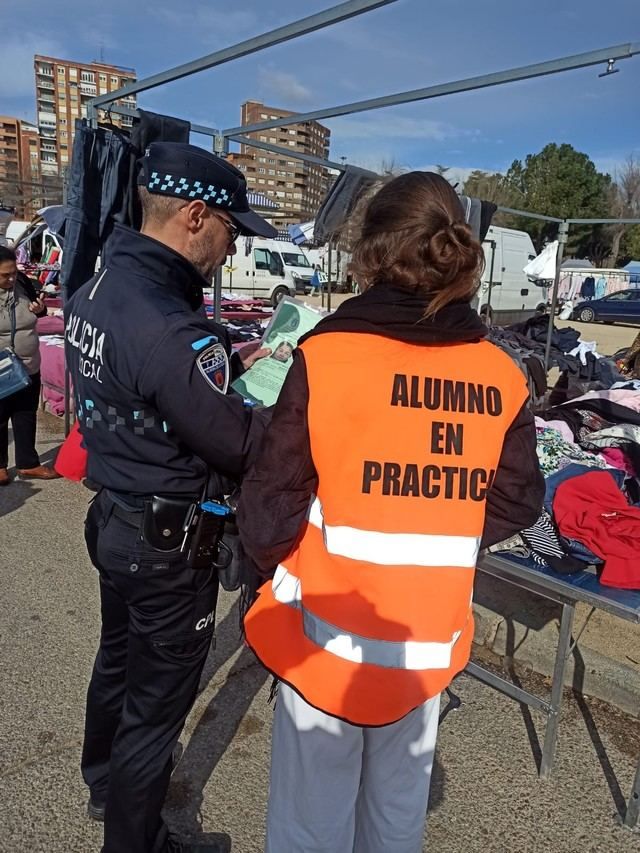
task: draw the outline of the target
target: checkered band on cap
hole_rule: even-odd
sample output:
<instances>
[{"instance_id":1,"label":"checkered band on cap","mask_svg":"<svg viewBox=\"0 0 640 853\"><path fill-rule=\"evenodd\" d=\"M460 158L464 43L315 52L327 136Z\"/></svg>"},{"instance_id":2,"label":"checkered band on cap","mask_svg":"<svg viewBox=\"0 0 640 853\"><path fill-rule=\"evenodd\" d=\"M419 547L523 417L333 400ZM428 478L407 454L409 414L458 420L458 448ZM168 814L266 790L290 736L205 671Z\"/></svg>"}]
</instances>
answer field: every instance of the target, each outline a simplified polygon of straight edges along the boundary
<instances>
[{"instance_id":1,"label":"checkered band on cap","mask_svg":"<svg viewBox=\"0 0 640 853\"><path fill-rule=\"evenodd\" d=\"M231 206L232 199L227 189L204 183L198 180L177 177L170 174L162 174L153 170L147 185L147 189L152 192L174 195L179 198L194 199L200 199L208 203L223 207Z\"/></svg>"}]
</instances>

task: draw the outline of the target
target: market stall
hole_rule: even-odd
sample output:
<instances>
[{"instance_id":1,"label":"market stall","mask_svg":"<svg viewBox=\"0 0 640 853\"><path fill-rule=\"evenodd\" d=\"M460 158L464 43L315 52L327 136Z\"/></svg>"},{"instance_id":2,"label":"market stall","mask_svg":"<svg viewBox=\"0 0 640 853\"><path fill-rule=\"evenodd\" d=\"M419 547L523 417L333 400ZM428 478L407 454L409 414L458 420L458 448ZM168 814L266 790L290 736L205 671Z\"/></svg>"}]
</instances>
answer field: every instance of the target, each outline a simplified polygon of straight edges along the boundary
<instances>
[{"instance_id":1,"label":"market stall","mask_svg":"<svg viewBox=\"0 0 640 853\"><path fill-rule=\"evenodd\" d=\"M540 392L532 396L541 403L537 450L548 481L547 506L535 527L522 533L518 552L511 546L503 545L500 560L531 560L534 570L558 579L588 571L601 594L610 582L640 585L625 541L622 555L618 553L621 526L630 524L635 538L640 527L632 501L638 501L637 483L640 476L636 448L640 441L637 410L628 401L600 397L578 400L584 391L640 393L633 388L615 387L625 379L599 355L559 332L547 318L545 323L513 331L518 337L499 341L519 360L532 385L537 372ZM192 125L190 130L213 137L215 151L224 157L231 139L279 154L285 150L245 135L284 125L341 116L404 103L409 103L556 73L629 58L640 51L640 44L626 44L471 78L257 123L248 127L231 127L224 130ZM219 65L386 3L355 0L187 64L98 97L89 104L86 142L97 132L97 110L122 98ZM551 318L557 303L564 249L571 224L606 224L609 220L567 220L527 212L523 213L558 223L558 247L552 293ZM563 404L553 405L546 398L547 373L553 363L565 374L566 392ZM286 151L288 156L346 172L344 166L294 151ZM216 319L222 312L221 282L218 278L212 306ZM607 522L597 516L598 501L606 496ZM588 529L575 521L580 511L588 514L592 522ZM630 805L627 817L628 826L637 823L637 810ZM140 112L112 106L113 112L137 117ZM563 620L563 638L570 638L571 624ZM64 282L71 293L82 276ZM578 388L580 382L598 383L599 387ZM529 589L526 578L512 580ZM508 211L522 216L523 211Z\"/></svg>"}]
</instances>

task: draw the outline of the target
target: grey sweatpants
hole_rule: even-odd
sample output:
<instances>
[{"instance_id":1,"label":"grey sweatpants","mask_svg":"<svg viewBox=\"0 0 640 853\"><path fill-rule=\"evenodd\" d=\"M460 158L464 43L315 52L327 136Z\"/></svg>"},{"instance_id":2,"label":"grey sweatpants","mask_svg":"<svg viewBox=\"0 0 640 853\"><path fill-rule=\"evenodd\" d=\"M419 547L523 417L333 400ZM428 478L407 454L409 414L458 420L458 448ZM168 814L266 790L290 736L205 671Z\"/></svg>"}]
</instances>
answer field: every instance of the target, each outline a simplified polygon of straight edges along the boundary
<instances>
[{"instance_id":1,"label":"grey sweatpants","mask_svg":"<svg viewBox=\"0 0 640 853\"><path fill-rule=\"evenodd\" d=\"M364 728L351 725L313 708L288 686L280 684L273 727L271 772L267 824L266 853L421 853L438 722L439 696L430 700L396 723L378 728Z\"/></svg>"}]
</instances>

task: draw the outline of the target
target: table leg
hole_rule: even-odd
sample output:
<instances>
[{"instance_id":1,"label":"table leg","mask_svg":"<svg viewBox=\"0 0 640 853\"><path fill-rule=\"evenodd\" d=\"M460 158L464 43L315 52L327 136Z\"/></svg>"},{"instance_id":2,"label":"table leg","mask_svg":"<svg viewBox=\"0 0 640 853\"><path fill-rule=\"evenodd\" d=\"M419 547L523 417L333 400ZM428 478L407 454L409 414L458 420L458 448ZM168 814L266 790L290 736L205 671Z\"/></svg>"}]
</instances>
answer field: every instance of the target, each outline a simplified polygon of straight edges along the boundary
<instances>
[{"instance_id":1,"label":"table leg","mask_svg":"<svg viewBox=\"0 0 640 853\"><path fill-rule=\"evenodd\" d=\"M624 822L625 826L632 829L637 827L640 814L640 762L639 762L636 773L630 798L628 802Z\"/></svg>"},{"instance_id":2,"label":"table leg","mask_svg":"<svg viewBox=\"0 0 640 853\"><path fill-rule=\"evenodd\" d=\"M540 776L546 779L550 775L554 761L560 712L562 701L565 675L567 660L570 652L571 636L575 609L575 605L570 603L564 603L561 616L559 640L555 660L549 714L546 729L540 768Z\"/></svg>"}]
</instances>

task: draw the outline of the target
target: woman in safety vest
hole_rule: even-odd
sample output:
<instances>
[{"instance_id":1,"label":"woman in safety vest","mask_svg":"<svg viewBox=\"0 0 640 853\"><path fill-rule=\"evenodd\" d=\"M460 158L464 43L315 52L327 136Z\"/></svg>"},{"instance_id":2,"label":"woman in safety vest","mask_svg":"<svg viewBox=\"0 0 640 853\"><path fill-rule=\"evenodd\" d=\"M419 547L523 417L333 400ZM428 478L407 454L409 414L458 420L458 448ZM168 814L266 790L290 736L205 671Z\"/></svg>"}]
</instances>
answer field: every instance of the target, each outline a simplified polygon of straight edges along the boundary
<instances>
[{"instance_id":1,"label":"woman in safety vest","mask_svg":"<svg viewBox=\"0 0 640 853\"><path fill-rule=\"evenodd\" d=\"M473 238L455 192L445 179L430 172L413 172L391 180L368 203L352 263L364 293L344 303L301 341L278 401L260 460L245 480L239 518L244 545L266 579L245 620L247 640L259 659L280 681L274 724L266 851L276 853L420 853L437 732L440 693L467 664L473 635L472 598L474 573L479 550L533 524L539 516L545 488L536 458L535 429L524 375L506 353L484 339L486 329L470 305L484 264L481 245Z\"/></svg>"}]
</instances>

